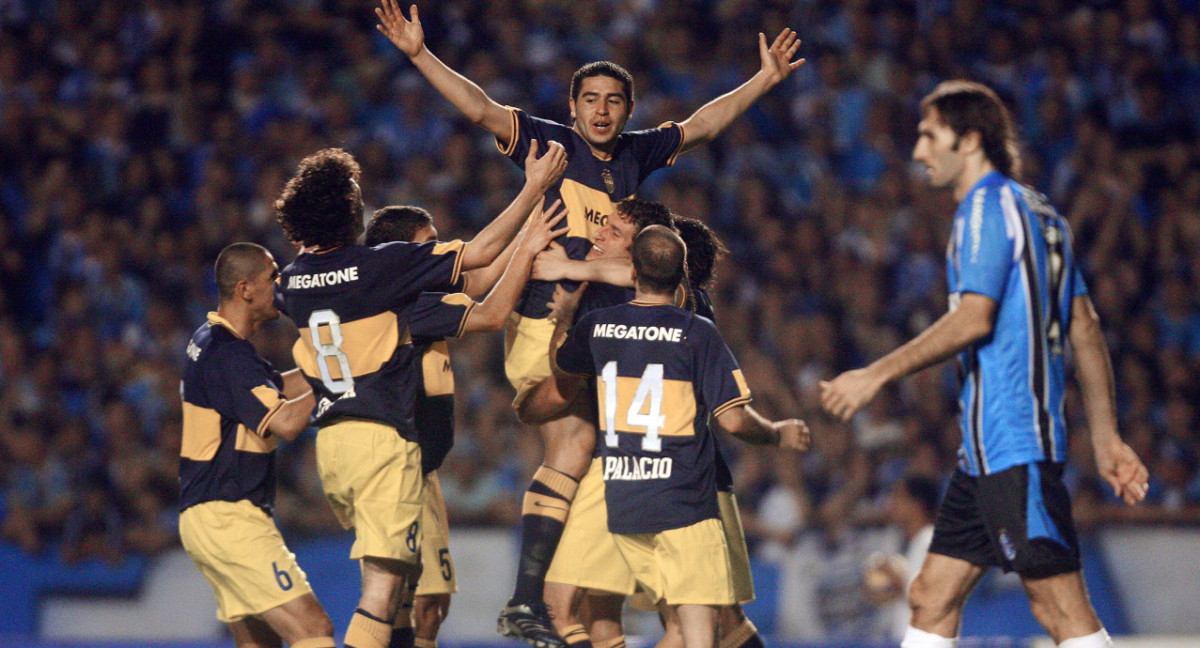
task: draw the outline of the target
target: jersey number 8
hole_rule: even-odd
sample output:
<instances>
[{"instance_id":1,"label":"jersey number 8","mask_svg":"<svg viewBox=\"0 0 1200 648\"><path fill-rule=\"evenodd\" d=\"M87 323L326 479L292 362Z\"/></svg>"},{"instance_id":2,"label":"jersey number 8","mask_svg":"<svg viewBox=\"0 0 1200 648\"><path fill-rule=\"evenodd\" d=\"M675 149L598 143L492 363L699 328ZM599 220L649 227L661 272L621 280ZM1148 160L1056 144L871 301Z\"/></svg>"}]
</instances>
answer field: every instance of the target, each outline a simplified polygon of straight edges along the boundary
<instances>
[{"instance_id":1,"label":"jersey number 8","mask_svg":"<svg viewBox=\"0 0 1200 648\"><path fill-rule=\"evenodd\" d=\"M313 345L317 351L317 364L322 381L327 389L336 394L342 394L351 390L355 384L351 370L349 358L341 348L344 341L339 317L333 310L323 309L311 312L308 323ZM336 358L341 378L336 379L332 378L329 366L329 358ZM320 333L320 326L328 326L330 342L323 342Z\"/></svg>"}]
</instances>

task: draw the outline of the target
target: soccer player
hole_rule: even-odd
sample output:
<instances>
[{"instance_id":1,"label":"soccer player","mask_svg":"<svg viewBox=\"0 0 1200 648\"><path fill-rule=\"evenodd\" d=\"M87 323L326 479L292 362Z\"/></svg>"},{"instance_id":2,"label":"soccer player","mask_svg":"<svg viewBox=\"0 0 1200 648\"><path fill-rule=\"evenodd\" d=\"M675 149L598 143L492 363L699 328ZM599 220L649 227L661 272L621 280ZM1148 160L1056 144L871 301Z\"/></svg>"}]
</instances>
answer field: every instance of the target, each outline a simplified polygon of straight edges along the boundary
<instances>
[{"instance_id":1,"label":"soccer player","mask_svg":"<svg viewBox=\"0 0 1200 648\"><path fill-rule=\"evenodd\" d=\"M497 103L477 85L448 67L426 47L422 25L415 4L406 19L395 0L381 0L378 29L406 54L428 81L465 116L492 133L501 152L520 165L529 140L557 141L567 148L570 160L562 181L547 197L562 199L568 210L566 237L591 241L615 211L615 202L635 195L641 182L656 170L673 164L678 154L715 137L755 101L790 75L805 59L792 60L801 45L795 32L785 28L771 44L759 33L760 70L739 87L703 105L685 121L636 132L623 132L634 107L634 83L630 74L614 62L602 61L586 64L573 75L568 103L573 125L558 124ZM524 499L520 558L513 596L499 617L499 631L542 648L562 647L563 640L555 634L542 601L545 575L563 529L556 508L568 510L589 457L578 454L575 422L555 420L538 426L547 452ZM546 351L554 328L545 306L553 294L553 285L532 282L506 331L505 370L517 393L514 407L524 398L529 388L550 374ZM575 259L582 259L588 246L567 246ZM542 496L559 500L553 509L536 505Z\"/></svg>"},{"instance_id":2,"label":"soccer player","mask_svg":"<svg viewBox=\"0 0 1200 648\"><path fill-rule=\"evenodd\" d=\"M580 319L557 352L555 374L535 394L544 415L571 403L585 379L595 378L604 442L601 446L608 523L620 553L652 600L662 604L667 624L679 627L687 648L710 648L714 645L718 606L732 605L736 598L717 494L717 447L708 423L710 413L730 432L746 441L804 450L810 441L807 426L797 419L769 423L748 406L750 396L736 362L710 320L673 305L685 275L685 246L677 234L662 226L649 226L635 237L632 249L636 298L631 302L591 312Z\"/></svg>"},{"instance_id":3,"label":"soccer player","mask_svg":"<svg viewBox=\"0 0 1200 648\"><path fill-rule=\"evenodd\" d=\"M394 626L392 644L400 644L399 634L415 633L411 644L418 648L435 648L438 632L449 611L451 595L457 591L456 578L448 541L449 525L436 471L454 444L454 381L447 344L444 338L414 341L421 358L420 369L415 376L420 385L414 411L422 457L422 472L426 476L422 521L421 574L416 585L409 615L402 605ZM438 233L428 212L416 206L389 206L376 211L365 231L365 245L372 247L394 241L425 243L438 240ZM515 239L491 265L464 274L460 287L468 296L475 298L490 290L515 252Z\"/></svg>"},{"instance_id":4,"label":"soccer player","mask_svg":"<svg viewBox=\"0 0 1200 648\"><path fill-rule=\"evenodd\" d=\"M480 305L464 294L423 293L455 286L462 271L485 266L493 262L565 166L565 152L553 142L540 159L531 148L525 185L515 200L470 242L389 243L372 248L355 244L364 227L358 163L341 149L324 149L304 159L276 202L277 217L286 235L303 250L281 275L278 296L284 311L300 326L300 338L292 350L298 365L317 397L317 462L326 496L342 524L357 533L350 557L361 562L363 590L358 608L347 630L345 644L357 648L383 648L389 645L401 595L419 567L424 482L418 433L413 422L416 393L414 376L419 357L411 342L413 337L448 337L474 330L499 330L512 310L528 276L533 257L553 238L553 227L565 216L558 203L533 215L503 277Z\"/></svg>"},{"instance_id":5,"label":"soccer player","mask_svg":"<svg viewBox=\"0 0 1200 648\"><path fill-rule=\"evenodd\" d=\"M272 297L279 271L270 252L254 243L234 243L220 252L214 268L220 303L189 341L182 383L183 417L180 468L180 536L185 549L215 591L218 618L227 623L237 647L279 646L281 639L294 648L334 648L333 626L271 518L275 495L275 450L278 437L291 441L307 427L315 401L312 391L297 369L281 374L259 355L248 340L261 325L280 316Z\"/></svg>"},{"instance_id":6,"label":"soccer player","mask_svg":"<svg viewBox=\"0 0 1200 648\"><path fill-rule=\"evenodd\" d=\"M1098 470L1125 502L1132 505L1145 497L1148 472L1118 433L1112 372L1107 347L1076 260L1067 224L1041 195L1011 179L1019 169L1013 121L993 90L968 81L948 81L923 99L914 159L925 166L933 187L951 189L959 202L947 263L951 309L919 336L865 368L847 372L822 385L822 405L830 413L847 421L888 383L957 353L962 380L960 460L938 514L931 549L908 593L913 618L901 645L907 648L947 648L955 645L966 597L990 566L1019 573L1035 617L1060 647L1097 648L1112 645L1086 596L1068 493L1061 479L1068 450L1063 410L1066 342L1072 345Z\"/></svg>"}]
</instances>

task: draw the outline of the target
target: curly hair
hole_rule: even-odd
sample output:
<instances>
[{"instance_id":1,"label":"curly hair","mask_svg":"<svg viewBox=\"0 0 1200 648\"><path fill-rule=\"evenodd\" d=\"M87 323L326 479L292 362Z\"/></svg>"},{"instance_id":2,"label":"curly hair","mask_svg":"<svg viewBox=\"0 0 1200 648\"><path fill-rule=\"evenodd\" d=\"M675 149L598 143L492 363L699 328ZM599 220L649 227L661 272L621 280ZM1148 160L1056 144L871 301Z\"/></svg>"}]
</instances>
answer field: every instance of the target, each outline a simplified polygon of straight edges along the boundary
<instances>
[{"instance_id":1,"label":"curly hair","mask_svg":"<svg viewBox=\"0 0 1200 648\"><path fill-rule=\"evenodd\" d=\"M657 202L634 198L628 198L617 203L616 210L627 218L635 226L636 231L640 231L651 225L661 225L670 229L675 229L673 215L667 207Z\"/></svg>"},{"instance_id":2,"label":"curly hair","mask_svg":"<svg viewBox=\"0 0 1200 648\"><path fill-rule=\"evenodd\" d=\"M698 219L674 215L674 221L676 228L687 247L687 263L689 280L693 288L706 288L713 278L715 264L727 255L729 250L712 229Z\"/></svg>"},{"instance_id":3,"label":"curly hair","mask_svg":"<svg viewBox=\"0 0 1200 648\"><path fill-rule=\"evenodd\" d=\"M339 148L322 149L303 159L294 175L286 184L280 197L275 203L276 217L285 234L292 242L306 246L329 247L353 243L363 231L363 206L361 192L357 185L362 170L351 154Z\"/></svg>"}]
</instances>

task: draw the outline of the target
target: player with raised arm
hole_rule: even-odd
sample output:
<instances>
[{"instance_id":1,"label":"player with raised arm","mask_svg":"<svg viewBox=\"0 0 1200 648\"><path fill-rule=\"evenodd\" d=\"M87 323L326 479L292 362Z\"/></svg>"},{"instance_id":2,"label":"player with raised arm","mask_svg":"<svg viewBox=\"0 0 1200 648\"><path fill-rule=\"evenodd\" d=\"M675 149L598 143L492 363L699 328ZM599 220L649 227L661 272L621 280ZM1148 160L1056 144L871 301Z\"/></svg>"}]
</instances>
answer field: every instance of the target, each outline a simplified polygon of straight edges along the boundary
<instances>
[{"instance_id":1,"label":"player with raised arm","mask_svg":"<svg viewBox=\"0 0 1200 648\"><path fill-rule=\"evenodd\" d=\"M1060 647L1100 648L1112 645L1086 595L1068 492L1062 478L1067 452L1067 432L1063 415L1067 341L1073 350L1098 470L1125 502L1132 505L1145 497L1148 471L1118 433L1112 371L1107 347L1075 256L1067 223L1039 194L1012 179L1018 169L1015 128L1008 111L991 88L967 81L948 81L923 99L913 159L925 165L933 187L951 189L958 204L947 262L951 309L918 337L864 368L846 372L822 386L822 406L833 415L847 421L888 383L957 354L962 381L959 462L939 510L930 550L908 594L913 618L901 644L905 648L952 648L956 643L966 598L989 567L1019 573L1036 619Z\"/></svg>"},{"instance_id":2,"label":"player with raised arm","mask_svg":"<svg viewBox=\"0 0 1200 648\"><path fill-rule=\"evenodd\" d=\"M189 341L181 388L183 415L180 467L180 536L185 550L212 586L217 600L217 617L227 623L237 647L278 646L281 639L294 648L334 648L333 626L271 518L276 488L274 451L279 437L291 441L307 427L315 402L311 388L296 369L281 374L259 355L248 340L261 324L279 317L272 294L279 271L270 252L254 243L234 243L220 252L214 268L220 303Z\"/></svg>"},{"instance_id":3,"label":"player with raised arm","mask_svg":"<svg viewBox=\"0 0 1200 648\"><path fill-rule=\"evenodd\" d=\"M540 418L571 404L586 381L594 378L603 440L601 446L608 524L620 554L651 599L662 606L668 625L678 627L687 648L711 648L715 638L718 608L737 602L717 494L717 443L708 425L710 413L730 432L746 441L804 450L810 442L807 427L797 419L770 423L748 407L749 393L735 361L710 320L673 305L685 276L685 247L678 235L662 226L650 226L637 235L632 250L636 298L631 302L590 312L573 327L556 354L555 374L538 386L522 410Z\"/></svg>"},{"instance_id":4,"label":"player with raised arm","mask_svg":"<svg viewBox=\"0 0 1200 648\"><path fill-rule=\"evenodd\" d=\"M495 135L498 148L519 165L530 139L561 142L567 149L570 161L561 183L552 190L547 199L561 198L568 209L566 237L591 241L613 214L616 202L635 195L640 184L654 171L672 164L679 153L714 138L760 97L789 76L805 59L792 60L801 45L796 33L785 28L770 45L762 33L758 38L761 69L741 86L704 104L684 121L636 132L624 132L634 106L634 81L628 72L613 62L602 61L586 64L574 73L568 102L573 122L570 126L531 116L519 109L500 105L473 82L446 66L427 48L417 7L413 4L406 19L395 0L381 0L378 27L412 62L433 86L466 117ZM551 420L539 426L547 451L524 500L520 559L513 596L499 618L499 631L542 648L555 648L564 643L553 630L542 600L545 574L563 528L556 515L542 515L550 509L536 505L542 496L558 500L554 508L568 508L589 458L571 450L578 440L570 436L578 426ZM516 406L530 387L550 374L546 351L553 329L545 305L553 295L553 284L531 283L506 333L506 373L517 392ZM588 246L570 246L576 259L582 259Z\"/></svg>"},{"instance_id":5,"label":"player with raised arm","mask_svg":"<svg viewBox=\"0 0 1200 648\"><path fill-rule=\"evenodd\" d=\"M292 353L317 397L317 462L326 496L343 526L356 529L350 558L361 562L363 591L345 637L347 647L383 648L389 645L402 593L419 568L424 483L418 433L413 422L420 357L412 343L413 337L447 337L473 330L499 330L514 307L527 278L534 257L554 236L554 227L565 215L557 202L545 211L539 209L545 189L560 176L566 162L562 147L551 143L541 159L531 147L525 186L511 204L470 242L389 243L374 247L355 244L364 227L358 164L341 149L326 149L304 159L276 203L277 217L287 237L302 247L299 257L282 272L277 298L301 331ZM501 280L480 305L466 295L429 292L449 289L459 282L462 271L489 265L500 255L531 211L536 211Z\"/></svg>"}]
</instances>

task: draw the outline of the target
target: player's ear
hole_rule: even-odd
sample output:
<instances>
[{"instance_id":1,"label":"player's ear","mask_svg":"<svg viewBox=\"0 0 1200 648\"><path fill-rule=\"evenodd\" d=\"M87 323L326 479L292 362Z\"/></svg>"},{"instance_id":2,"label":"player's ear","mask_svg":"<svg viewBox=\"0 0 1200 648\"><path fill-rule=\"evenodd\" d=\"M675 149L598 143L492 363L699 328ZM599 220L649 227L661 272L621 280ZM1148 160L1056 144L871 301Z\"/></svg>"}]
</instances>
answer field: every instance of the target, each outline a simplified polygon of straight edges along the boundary
<instances>
[{"instance_id":1,"label":"player's ear","mask_svg":"<svg viewBox=\"0 0 1200 648\"><path fill-rule=\"evenodd\" d=\"M576 103L574 97L569 100L569 107L571 119L574 120L576 119Z\"/></svg>"},{"instance_id":2,"label":"player's ear","mask_svg":"<svg viewBox=\"0 0 1200 648\"><path fill-rule=\"evenodd\" d=\"M981 149L982 145L981 133L977 130L969 130L958 139L958 151L962 153L973 153Z\"/></svg>"}]
</instances>

